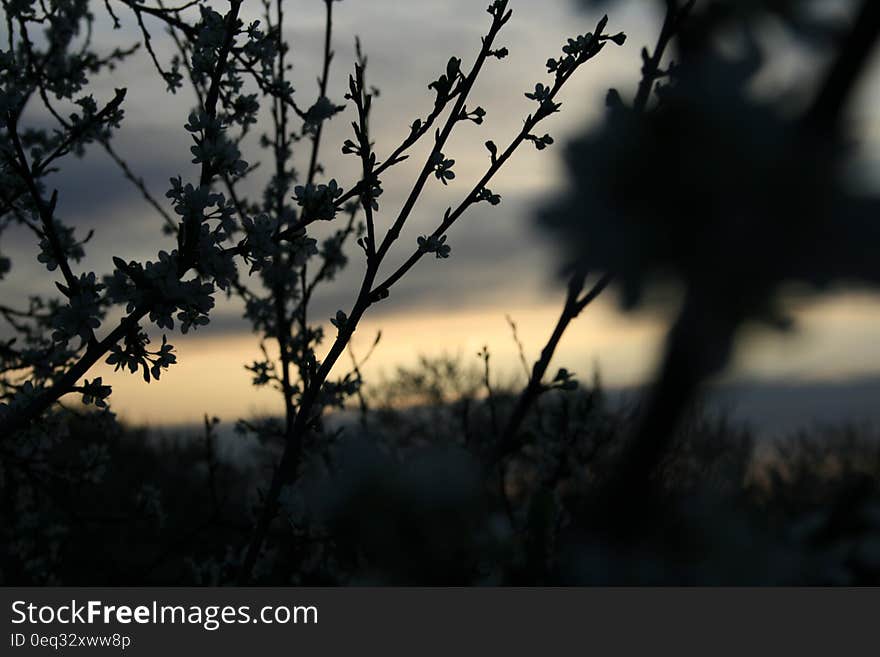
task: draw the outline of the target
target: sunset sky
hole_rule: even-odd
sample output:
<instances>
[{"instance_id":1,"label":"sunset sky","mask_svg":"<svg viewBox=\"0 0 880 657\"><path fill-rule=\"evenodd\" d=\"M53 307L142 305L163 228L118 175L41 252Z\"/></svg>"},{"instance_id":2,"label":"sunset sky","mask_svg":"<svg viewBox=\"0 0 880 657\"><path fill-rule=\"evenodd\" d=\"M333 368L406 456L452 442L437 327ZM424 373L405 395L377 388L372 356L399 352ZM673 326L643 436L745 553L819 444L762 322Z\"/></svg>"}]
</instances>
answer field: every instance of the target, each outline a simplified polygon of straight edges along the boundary
<instances>
[{"instance_id":1,"label":"sunset sky","mask_svg":"<svg viewBox=\"0 0 880 657\"><path fill-rule=\"evenodd\" d=\"M630 37L623 48L609 48L580 72L564 94L562 111L545 124L557 143L543 153L525 146L490 187L505 199L497 209L481 203L448 234L453 251L450 260L424 259L386 301L372 308L355 336L355 349L364 352L380 329L384 337L364 374L374 381L424 354L448 353L475 360L477 349L488 344L502 380L522 375L505 315L516 322L529 359L536 358L560 310L563 296L552 244L540 237L533 221L535 210L566 182L559 156L566 139L585 130L601 114L606 88L614 86L630 97L638 80L641 46L654 42L658 24L653 2L612 4L609 31L624 30ZM425 86L443 70L450 55L461 56L466 67L472 60L489 19L483 0L346 0L335 5L334 41L336 56L330 78L330 99L341 102L354 58L354 36L358 34L369 57L368 81L380 88L371 126L379 155L389 152L407 133L410 122L431 110L432 96ZM416 237L433 229L447 206L458 204L488 163L485 140L503 143L515 135L532 106L522 94L547 77L544 63L568 37L590 31L600 17L567 0L513 0L514 16L499 40L511 50L507 60L490 62L472 97L489 113L483 126L462 126L445 151L456 160L457 179L448 186L429 184L384 271L389 271L415 247ZM168 335L177 348L179 363L147 387L141 379L101 366L97 372L113 385L113 408L125 419L157 425L193 422L207 412L227 420L280 410L280 398L272 391L254 392L244 365L259 356L258 345L236 304L221 301L209 326L190 336ZM787 336L756 328L742 337L733 379L802 382L852 379L880 374L880 346L877 339L880 302L866 291L848 290L820 299L791 301L799 327ZM155 259L158 250L175 248L173 239L161 235L161 221L100 148L94 146L82 161L69 160L51 183L59 188L59 215L83 234L92 227L96 232L77 271L109 272L112 256L140 260ZM113 88L127 86L126 116L115 147L163 202L169 176L193 177L188 135L182 127L194 99L186 93L167 95L146 54L140 52L113 73L98 80L94 92L99 104L111 98ZM588 309L567 334L554 362L588 378L597 364L609 385L632 385L645 381L654 364L669 314L619 312L613 290ZM288 11L286 33L292 44L293 77L300 104L314 101L323 27L323 1L296 0ZM13 274L0 283L0 302L16 305L30 293L51 294L54 275L37 263L31 234L11 231L5 235L4 252L13 257ZM880 76L873 75L862 91L852 122L863 145L859 181L877 184L880 155L880 121L874 108L880 95ZM779 53L756 89L781 93L804 77L817 78L822 62L795 50ZM330 174L348 189L360 165L338 151L350 134L350 110L334 119L326 129L321 157ZM328 317L351 306L364 263L353 250L348 270L316 297L312 317ZM379 229L391 222L427 151L424 147L385 178ZM99 2L97 40L108 49L140 39L133 15L121 13L124 29L113 31ZM149 24L160 56L172 52L159 24ZM243 148L244 160L264 158L253 135ZM256 18L261 3L247 2L246 20ZM309 147L301 143L296 160L303 170ZM162 334L149 327L155 341Z\"/></svg>"}]
</instances>

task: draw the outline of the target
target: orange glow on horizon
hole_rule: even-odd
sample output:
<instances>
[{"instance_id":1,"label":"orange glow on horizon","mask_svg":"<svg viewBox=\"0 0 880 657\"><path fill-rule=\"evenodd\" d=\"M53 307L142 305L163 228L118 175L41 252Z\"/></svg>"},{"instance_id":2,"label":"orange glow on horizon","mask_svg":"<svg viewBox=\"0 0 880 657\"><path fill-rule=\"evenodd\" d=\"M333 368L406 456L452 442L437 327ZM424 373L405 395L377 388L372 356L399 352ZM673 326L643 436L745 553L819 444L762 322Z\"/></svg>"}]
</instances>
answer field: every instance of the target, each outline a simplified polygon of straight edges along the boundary
<instances>
[{"instance_id":1,"label":"orange glow on horizon","mask_svg":"<svg viewBox=\"0 0 880 657\"><path fill-rule=\"evenodd\" d=\"M227 421L282 412L280 394L271 388L254 389L244 365L261 357L257 337L248 333L217 336L204 335L174 337L170 340L176 345L179 363L163 374L161 381L145 384L140 376L112 370L111 366L100 365L94 373L113 386L112 404L115 411L126 421L154 426L198 423L206 412ZM363 371L368 386L392 375L396 367L415 364L420 355L458 354L466 364L486 344L492 353L493 372L503 382L525 379L506 316L509 312L516 324L530 364L539 354L558 317L561 299L541 304L525 305L513 311L500 305L455 311L427 311L364 318L352 342L357 356L363 357L380 329L384 337ZM880 307L872 296L851 294L837 296L798 312L799 330L788 337L771 331L747 332L742 338L733 377L761 379L796 378L800 380L838 379L880 373L880 347L874 346ZM610 296L599 300L571 325L559 348L550 369L565 366L586 381L598 363L604 382L610 386L633 385L645 381L654 368L665 328L661 320L642 315L623 315ZM334 375L342 375L351 368L348 353L337 364ZM336 329L326 326L325 351ZM865 346L853 352L855 342ZM860 354L856 360L846 354Z\"/></svg>"}]
</instances>

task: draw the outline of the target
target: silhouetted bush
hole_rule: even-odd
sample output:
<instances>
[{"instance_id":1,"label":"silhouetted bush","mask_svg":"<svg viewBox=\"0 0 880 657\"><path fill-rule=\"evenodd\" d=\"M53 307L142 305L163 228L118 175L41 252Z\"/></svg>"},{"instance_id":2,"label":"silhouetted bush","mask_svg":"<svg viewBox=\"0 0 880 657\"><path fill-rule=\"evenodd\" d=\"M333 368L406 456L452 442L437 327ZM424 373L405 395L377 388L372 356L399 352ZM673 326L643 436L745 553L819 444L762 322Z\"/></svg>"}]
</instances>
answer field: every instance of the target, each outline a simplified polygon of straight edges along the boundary
<instances>
[{"instance_id":1,"label":"silhouetted bush","mask_svg":"<svg viewBox=\"0 0 880 657\"><path fill-rule=\"evenodd\" d=\"M344 431L329 449L305 463L302 477L281 494L282 522L274 525L255 567L255 581L264 584L870 584L880 582L880 439L868 428L827 428L804 431L757 449L749 429L706 411L693 413L678 432L656 475L659 485L648 515L636 514L630 536L595 533L590 512L613 470L625 439L640 414L632 405L610 405L601 389L556 392L544 397L524 428L529 437L520 453L506 464L503 481L481 464L490 420L489 399L469 393L467 368L453 360L442 363L426 359L420 369L403 371L369 396L385 399L386 407L366 414L366 430L358 417L339 418ZM2 472L3 584L225 584L237 577L237 551L252 529L253 492L277 457L278 444L245 440L222 432L208 419L203 432L152 432L121 427L109 435L93 415L66 419L65 449L54 452L50 463L29 470L5 465ZM435 390L463 390L430 403L408 408L397 401L413 399L413 380ZM87 473L80 472L81 446L102 445L102 456ZM499 389L496 401L508 409L515 396ZM465 399L470 407L466 419L461 413Z\"/></svg>"}]
</instances>

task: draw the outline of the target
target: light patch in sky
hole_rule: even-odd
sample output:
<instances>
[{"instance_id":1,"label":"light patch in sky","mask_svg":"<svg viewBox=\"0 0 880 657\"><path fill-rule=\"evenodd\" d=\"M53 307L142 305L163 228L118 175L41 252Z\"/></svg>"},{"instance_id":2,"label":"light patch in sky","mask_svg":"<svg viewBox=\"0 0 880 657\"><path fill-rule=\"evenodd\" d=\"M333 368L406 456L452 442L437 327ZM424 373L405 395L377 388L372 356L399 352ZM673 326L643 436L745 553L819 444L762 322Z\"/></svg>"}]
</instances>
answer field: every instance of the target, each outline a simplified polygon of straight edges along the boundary
<instances>
[{"instance_id":1,"label":"light patch in sky","mask_svg":"<svg viewBox=\"0 0 880 657\"><path fill-rule=\"evenodd\" d=\"M383 336L372 358L362 370L368 385L393 376L396 366L414 366L421 355L448 355L461 358L463 363L477 362L477 352L485 345L490 348L496 381L520 386L525 379L506 316L514 319L529 362L537 358L555 323L562 298L521 305L504 303L501 299L491 306L447 312L407 312L365 318L352 341L357 356L363 357L380 329ZM271 389L254 389L244 365L261 357L256 338L248 333L208 337L175 338L180 362L164 373L160 381L146 385L141 378L102 365L95 371L114 387L114 408L124 419L156 425L195 423L206 413L228 421L280 412L280 395ZM800 313L797 329L789 336L764 328L746 332L738 346L736 363L727 380L830 382L876 373L880 350L875 338L880 319L880 304L874 296L847 294L824 301ZM644 384L655 367L667 320L642 314L630 316L619 312L611 295L600 299L573 323L563 339L550 368L551 375L561 366L575 372L582 381L590 381L597 366L604 383L612 388ZM339 363L334 375L341 376L351 368L347 355ZM875 345L866 351L854 351L852 344ZM324 327L329 337L335 329L328 324Z\"/></svg>"}]
</instances>

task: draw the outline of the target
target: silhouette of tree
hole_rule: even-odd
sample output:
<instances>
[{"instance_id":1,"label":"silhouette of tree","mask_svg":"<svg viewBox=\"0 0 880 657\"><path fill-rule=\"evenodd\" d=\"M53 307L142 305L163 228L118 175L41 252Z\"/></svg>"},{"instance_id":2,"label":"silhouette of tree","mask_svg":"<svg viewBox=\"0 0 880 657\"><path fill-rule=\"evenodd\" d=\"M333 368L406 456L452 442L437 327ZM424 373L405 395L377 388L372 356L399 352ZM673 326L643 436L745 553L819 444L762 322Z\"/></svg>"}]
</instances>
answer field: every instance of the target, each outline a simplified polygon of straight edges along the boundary
<instances>
[{"instance_id":1,"label":"silhouette of tree","mask_svg":"<svg viewBox=\"0 0 880 657\"><path fill-rule=\"evenodd\" d=\"M853 155L843 115L880 32L880 11L875 3L862 3L846 33L835 42L833 27L811 15L801 2L706 2L684 5L668 1L664 44L673 36L678 55L663 71L658 56L643 52L645 78L632 108L614 90L609 94L607 118L602 125L568 146L566 157L573 183L570 195L544 214L542 222L576 246L569 253L582 266L615 275L625 309L643 305L644 287L661 277L671 277L683 287L684 302L667 338L664 358L645 403L641 420L621 458L609 496L619 505L640 504L649 496L648 487L684 413L706 380L722 372L730 361L735 334L746 322L759 321L782 328L790 325L777 306L782 286L799 282L820 291L837 282L878 283L876 259L878 198L848 185L846 167ZM832 62L812 101L794 117L775 99L757 98L750 88L764 61L755 30L769 13L783 19L793 37L834 44ZM720 45L733 32L740 37L741 48L731 56ZM652 90L657 100L644 111ZM690 12L683 21L668 18ZM617 519L627 516L614 506Z\"/></svg>"},{"instance_id":2,"label":"silhouette of tree","mask_svg":"<svg viewBox=\"0 0 880 657\"><path fill-rule=\"evenodd\" d=\"M324 124L346 108L329 98L334 0L324 0L326 15L322 68L316 101L301 105L287 77L289 47L282 36L284 2L264 3L264 20L245 25L240 18L241 1L231 0L224 14L201 2L172 7L122 0L104 5L115 27L133 14L152 65L173 94L189 82L197 102L184 127L192 136L192 161L201 169L195 181L173 176L167 194L174 213L168 213L111 145L112 133L123 118L124 88L101 109L88 94L89 78L137 50L136 46L103 58L91 50L92 13L87 2L50 4L4 3L9 46L2 60L5 145L1 149L5 190L2 227L16 222L30 228L40 242L40 262L62 274L61 300L32 299L28 308L3 310L17 337L4 344L0 433L20 441L45 440L48 427L65 424L62 397L79 392L83 405L95 405L108 423L111 388L100 378L84 378L99 360L142 376L148 384L178 360L164 333L159 348L152 348L147 322L164 331L191 331L207 324L217 290L242 297L266 358L249 365L256 385L274 385L284 397L285 415L282 424L241 422L238 428L263 440L279 439L284 446L240 567L239 582L250 578L286 485L296 482L306 455L331 446L333 437L322 429L322 414L360 392L360 368L332 381L330 377L366 310L388 297L393 287L427 254L446 260L452 252L446 233L476 203L500 204L502 199L487 186L525 142L543 151L554 139L536 128L559 110L562 88L583 65L599 55L608 43L623 44L623 34L606 34L607 17L592 32L569 39L560 56L547 62L550 79L524 94L537 105L507 145L486 144L490 157L484 173L456 206L448 208L433 232L419 238L410 256L390 274L381 269L432 177L445 186L457 181L454 158L445 153L451 134L467 124L484 125L486 110L469 104L470 93L489 62L507 58L508 49L496 42L512 15L508 0L492 0L487 9L491 21L471 67L451 56L444 72L428 86L435 96L432 111L412 123L401 143L381 160L370 135L369 120L375 91L366 84L367 59L360 50L344 98L355 108L354 138L346 140L341 151L361 160L361 178L346 188L326 175L319 158ZM46 196L43 180L67 153L82 155L87 145L98 142L163 219L165 232L176 237L176 246L143 263L114 258L115 270L102 278L93 272L73 273L88 240L80 240L57 218L58 192ZM346 265L345 244L355 238L364 255L365 273L349 312L339 310L330 322L338 331L322 361L314 351L326 339L321 328L312 324L308 308L317 288ZM420 174L384 235L376 227L383 179L422 140L433 142ZM273 132L261 141L273 161L274 169L260 200L249 200L241 190L257 166L243 161L239 146L259 115L261 102L269 104ZM57 130L21 128L26 107L37 104L57 122ZM151 44L154 24L165 27L179 52L167 64ZM299 182L292 163L295 140L311 141L307 176ZM340 219L341 227L319 247L307 230L313 223ZM64 119L51 96L78 104L83 110ZM29 33L46 25L45 46L37 46ZM238 272L240 262L259 278L256 288ZM105 326L112 309L125 309L112 327ZM266 342L277 342L279 362L272 360Z\"/></svg>"}]
</instances>

